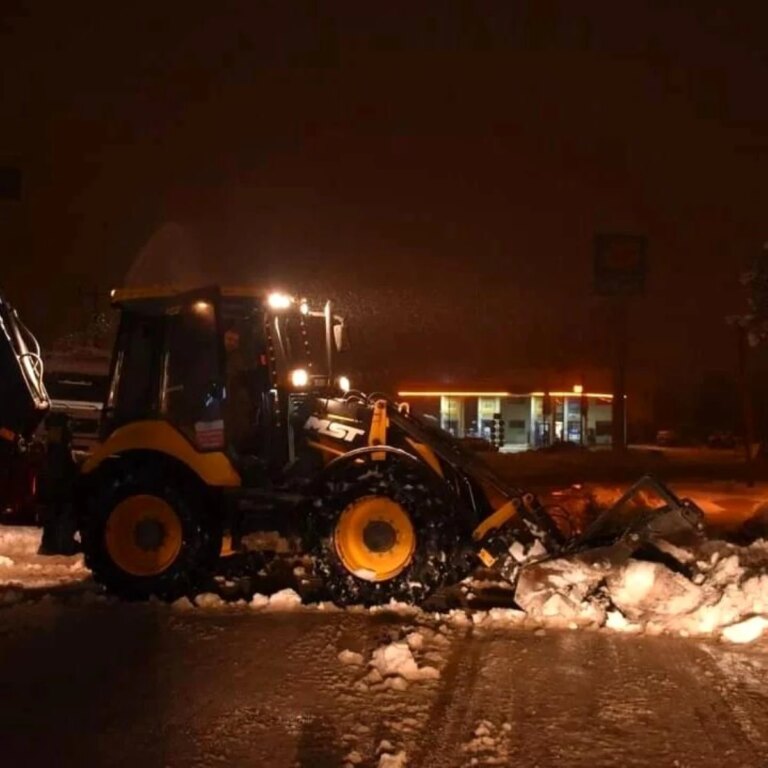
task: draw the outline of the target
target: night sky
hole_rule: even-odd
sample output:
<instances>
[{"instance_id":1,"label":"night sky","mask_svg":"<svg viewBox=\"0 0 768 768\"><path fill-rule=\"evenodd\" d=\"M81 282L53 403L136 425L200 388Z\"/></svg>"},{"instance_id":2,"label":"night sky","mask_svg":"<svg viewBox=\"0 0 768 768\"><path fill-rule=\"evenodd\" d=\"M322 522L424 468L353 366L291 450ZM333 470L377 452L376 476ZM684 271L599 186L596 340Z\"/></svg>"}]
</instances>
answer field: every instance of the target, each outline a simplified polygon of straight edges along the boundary
<instances>
[{"instance_id":1,"label":"night sky","mask_svg":"<svg viewBox=\"0 0 768 768\"><path fill-rule=\"evenodd\" d=\"M493 373L515 367L602 364L607 353L604 310L591 292L592 237L599 231L636 232L649 237L648 293L630 307L631 368L683 385L712 371L734 369L733 340L723 318L744 305L738 271L768 237L768 43L768 4L761 2L591 2L340 3L252 2L185 3L3 2L0 23L0 165L19 165L25 177L22 201L2 204L0 283L47 339L79 312L78 286L106 288L121 281L140 247L165 221L179 222L206 275L334 293L350 315L369 361L377 360L385 378L441 375L454 371Z\"/></svg>"}]
</instances>

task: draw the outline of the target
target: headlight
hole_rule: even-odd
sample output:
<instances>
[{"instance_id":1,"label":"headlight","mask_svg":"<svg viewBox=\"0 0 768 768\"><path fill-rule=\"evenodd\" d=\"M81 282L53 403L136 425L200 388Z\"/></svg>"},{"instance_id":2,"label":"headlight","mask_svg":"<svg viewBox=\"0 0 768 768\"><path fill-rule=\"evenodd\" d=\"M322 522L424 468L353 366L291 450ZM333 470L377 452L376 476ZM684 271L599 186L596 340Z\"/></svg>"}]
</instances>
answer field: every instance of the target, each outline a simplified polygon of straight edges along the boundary
<instances>
[{"instance_id":1,"label":"headlight","mask_svg":"<svg viewBox=\"0 0 768 768\"><path fill-rule=\"evenodd\" d=\"M309 373L304 369L294 369L290 375L292 387L301 388L306 387L309 381Z\"/></svg>"},{"instance_id":2,"label":"headlight","mask_svg":"<svg viewBox=\"0 0 768 768\"><path fill-rule=\"evenodd\" d=\"M268 295L267 302L269 307L276 310L281 309L288 309L293 302L293 298L285 293L274 292Z\"/></svg>"},{"instance_id":3,"label":"headlight","mask_svg":"<svg viewBox=\"0 0 768 768\"><path fill-rule=\"evenodd\" d=\"M346 376L340 376L338 379L338 385L342 392L348 392L351 387L350 379Z\"/></svg>"},{"instance_id":4,"label":"headlight","mask_svg":"<svg viewBox=\"0 0 768 768\"><path fill-rule=\"evenodd\" d=\"M309 315L310 310L309 306L306 300L302 300L299 307L301 314L305 315Z\"/></svg>"},{"instance_id":5,"label":"headlight","mask_svg":"<svg viewBox=\"0 0 768 768\"><path fill-rule=\"evenodd\" d=\"M211 314L214 306L209 302L201 300L195 302L192 306L193 312L199 315L204 316Z\"/></svg>"}]
</instances>

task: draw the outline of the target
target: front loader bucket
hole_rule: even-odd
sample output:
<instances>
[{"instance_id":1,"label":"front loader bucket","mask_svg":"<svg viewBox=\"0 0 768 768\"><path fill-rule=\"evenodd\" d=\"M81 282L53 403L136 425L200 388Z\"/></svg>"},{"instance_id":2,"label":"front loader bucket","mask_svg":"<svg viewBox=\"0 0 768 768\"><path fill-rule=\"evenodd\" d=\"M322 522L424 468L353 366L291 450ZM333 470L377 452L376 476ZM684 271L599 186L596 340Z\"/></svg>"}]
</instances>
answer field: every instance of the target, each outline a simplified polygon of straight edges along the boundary
<instances>
[{"instance_id":1,"label":"front loader bucket","mask_svg":"<svg viewBox=\"0 0 768 768\"><path fill-rule=\"evenodd\" d=\"M583 551L622 543L639 546L654 540L670 538L684 533L699 532L703 531L703 512L692 500L678 498L667 486L651 476L644 476L627 490L622 497L608 509L603 512L576 538L565 547L570 551ZM658 504L652 506L654 499Z\"/></svg>"},{"instance_id":2,"label":"front loader bucket","mask_svg":"<svg viewBox=\"0 0 768 768\"><path fill-rule=\"evenodd\" d=\"M581 534L546 550L540 546L521 546L518 531L511 524L496 532L494 544L498 555L494 560L493 567L504 578L515 583L521 570L529 566L549 561L572 558L590 562L601 560L617 565L633 555L665 561L671 559L656 547L656 542L684 536L699 535L703 529L703 513L692 500L678 498L669 488L651 476L645 476L637 482L612 506L598 515Z\"/></svg>"},{"instance_id":3,"label":"front loader bucket","mask_svg":"<svg viewBox=\"0 0 768 768\"><path fill-rule=\"evenodd\" d=\"M657 547L657 542L684 537L699 536L704 528L704 513L692 500L678 498L665 484L650 476L644 476L638 481L612 506L598 515L582 534L569 541L556 553L520 564L520 568L539 562L570 558L588 562L605 561L618 565L633 555L642 559L650 559L662 562L674 570L685 570L672 556Z\"/></svg>"}]
</instances>

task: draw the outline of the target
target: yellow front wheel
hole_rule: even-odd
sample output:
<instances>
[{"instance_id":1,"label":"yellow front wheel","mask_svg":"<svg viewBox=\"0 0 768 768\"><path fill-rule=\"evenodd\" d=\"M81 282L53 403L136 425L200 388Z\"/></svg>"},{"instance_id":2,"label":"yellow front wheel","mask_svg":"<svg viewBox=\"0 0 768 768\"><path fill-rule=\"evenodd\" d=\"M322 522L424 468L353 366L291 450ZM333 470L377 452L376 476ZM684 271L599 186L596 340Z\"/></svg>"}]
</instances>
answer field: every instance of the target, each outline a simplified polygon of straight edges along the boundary
<instances>
[{"instance_id":1,"label":"yellow front wheel","mask_svg":"<svg viewBox=\"0 0 768 768\"><path fill-rule=\"evenodd\" d=\"M399 575L411 563L416 547L416 534L409 514L401 505L388 497L371 495L357 499L345 508L338 519L334 533L334 542L337 554L347 570L358 578L370 581L386 581Z\"/></svg>"},{"instance_id":2,"label":"yellow front wheel","mask_svg":"<svg viewBox=\"0 0 768 768\"><path fill-rule=\"evenodd\" d=\"M449 497L434 486L432 477L419 469L394 463L361 464L351 463L339 469L340 475L329 494L313 512L313 530L317 535L312 550L315 557L314 572L322 581L326 593L336 604L385 604L392 600L420 603L440 587L466 575L462 542L470 540L463 533L460 513Z\"/></svg>"}]
</instances>

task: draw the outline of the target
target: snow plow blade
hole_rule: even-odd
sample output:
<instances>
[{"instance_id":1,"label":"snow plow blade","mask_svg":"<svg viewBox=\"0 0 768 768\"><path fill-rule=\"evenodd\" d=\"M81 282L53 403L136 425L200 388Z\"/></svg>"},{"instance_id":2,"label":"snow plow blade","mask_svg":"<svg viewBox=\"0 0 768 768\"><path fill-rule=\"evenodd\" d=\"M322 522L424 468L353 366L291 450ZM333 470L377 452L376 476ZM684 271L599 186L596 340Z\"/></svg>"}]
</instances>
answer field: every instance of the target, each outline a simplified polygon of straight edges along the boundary
<instances>
[{"instance_id":1,"label":"snow plow blade","mask_svg":"<svg viewBox=\"0 0 768 768\"><path fill-rule=\"evenodd\" d=\"M678 498L665 484L650 476L644 476L627 490L616 503L596 517L583 532L554 546L542 547L541 543L526 547L520 546L520 540L515 530L496 531L497 553L503 540L507 552L493 561L493 568L499 570L504 578L515 583L522 568L544 562L575 557L585 560L608 560L617 564L641 551L655 550L655 542L672 539L683 536L700 535L704 528L704 514L692 500Z\"/></svg>"},{"instance_id":2,"label":"snow plow blade","mask_svg":"<svg viewBox=\"0 0 768 768\"><path fill-rule=\"evenodd\" d=\"M585 531L566 546L564 554L614 547L627 548L631 551L656 540L673 538L682 534L701 533L704 527L703 511L692 500L679 498L664 484L651 476L644 476L627 490L624 495L608 509L602 513L587 527ZM653 508L648 502L649 497L663 503Z\"/></svg>"}]
</instances>

